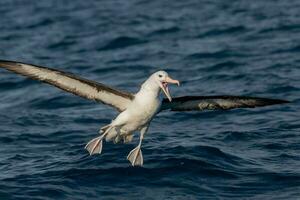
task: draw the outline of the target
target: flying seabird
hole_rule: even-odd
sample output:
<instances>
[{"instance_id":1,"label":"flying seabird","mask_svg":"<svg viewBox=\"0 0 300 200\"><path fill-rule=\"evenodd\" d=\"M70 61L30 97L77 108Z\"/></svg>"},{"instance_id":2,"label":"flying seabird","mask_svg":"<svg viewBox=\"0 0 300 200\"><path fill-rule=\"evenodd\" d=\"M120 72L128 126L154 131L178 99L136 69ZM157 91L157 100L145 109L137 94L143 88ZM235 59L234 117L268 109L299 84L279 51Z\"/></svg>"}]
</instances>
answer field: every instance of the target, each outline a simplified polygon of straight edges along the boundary
<instances>
[{"instance_id":1,"label":"flying seabird","mask_svg":"<svg viewBox=\"0 0 300 200\"><path fill-rule=\"evenodd\" d=\"M100 83L82 78L73 74L46 67L11 61L0 60L0 67L5 69L28 77L37 80L44 82L76 95L108 105L116 109L120 112L114 120L109 124L102 127L99 132L101 135L88 142L85 147L90 155L97 154L101 154L103 139L117 143L121 142L126 143L131 142L135 131L140 131L140 135L139 144L128 154L127 159L131 162L132 166L143 166L143 158L141 146L144 135L147 131L151 121L155 115L164 110L179 111L200 111L208 109L211 110L224 110L236 108L250 108L285 103L289 102L284 100L263 98L240 96L184 96L172 98L169 92L168 84L175 84L179 85L179 81L173 79L164 71L159 71L152 74L141 86L139 91L135 94L118 90ZM165 100L160 97L161 90L167 96Z\"/></svg>"}]
</instances>

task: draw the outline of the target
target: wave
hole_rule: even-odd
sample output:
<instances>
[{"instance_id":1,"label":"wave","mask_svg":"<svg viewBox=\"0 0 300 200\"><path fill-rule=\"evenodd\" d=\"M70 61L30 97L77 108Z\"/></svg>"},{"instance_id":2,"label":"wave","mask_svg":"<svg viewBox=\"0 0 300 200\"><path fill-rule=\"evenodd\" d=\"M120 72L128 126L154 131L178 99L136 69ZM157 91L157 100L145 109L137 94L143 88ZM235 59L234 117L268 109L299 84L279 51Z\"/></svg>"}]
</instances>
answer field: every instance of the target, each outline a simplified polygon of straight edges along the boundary
<instances>
[{"instance_id":1,"label":"wave","mask_svg":"<svg viewBox=\"0 0 300 200\"><path fill-rule=\"evenodd\" d=\"M112 50L121 48L125 48L131 46L141 44L146 42L147 41L143 40L133 37L124 36L120 36L108 42L108 43L101 47L97 48L98 51Z\"/></svg>"}]
</instances>

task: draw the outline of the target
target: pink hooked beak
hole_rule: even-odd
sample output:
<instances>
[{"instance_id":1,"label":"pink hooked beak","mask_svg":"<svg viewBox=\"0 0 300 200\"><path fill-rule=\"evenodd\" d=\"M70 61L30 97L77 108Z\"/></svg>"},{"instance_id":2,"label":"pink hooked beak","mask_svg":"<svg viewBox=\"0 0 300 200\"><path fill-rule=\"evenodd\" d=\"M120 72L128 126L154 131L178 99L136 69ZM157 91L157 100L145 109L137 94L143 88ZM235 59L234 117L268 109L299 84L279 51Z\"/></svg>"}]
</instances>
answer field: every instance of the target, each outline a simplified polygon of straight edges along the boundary
<instances>
[{"instance_id":1,"label":"pink hooked beak","mask_svg":"<svg viewBox=\"0 0 300 200\"><path fill-rule=\"evenodd\" d=\"M168 83L177 84L179 87L180 83L178 80L175 80L169 77L165 77L167 78L165 80L161 82L160 86L163 91L171 103L172 99L172 98L169 91L168 87Z\"/></svg>"}]
</instances>

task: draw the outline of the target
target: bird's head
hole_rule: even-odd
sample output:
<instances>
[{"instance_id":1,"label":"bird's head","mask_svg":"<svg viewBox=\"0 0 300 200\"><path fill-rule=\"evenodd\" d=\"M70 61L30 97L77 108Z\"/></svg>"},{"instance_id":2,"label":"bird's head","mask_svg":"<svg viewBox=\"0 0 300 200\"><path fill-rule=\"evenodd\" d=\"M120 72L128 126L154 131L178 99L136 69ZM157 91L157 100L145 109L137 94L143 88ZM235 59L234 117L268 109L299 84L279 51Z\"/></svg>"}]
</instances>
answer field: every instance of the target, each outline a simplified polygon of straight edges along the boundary
<instances>
[{"instance_id":1,"label":"bird's head","mask_svg":"<svg viewBox=\"0 0 300 200\"><path fill-rule=\"evenodd\" d=\"M167 72L163 71L158 71L151 75L150 79L155 83L153 84L157 84L159 87L164 93L169 100L170 101L172 101L172 98L169 91L168 86L169 82L171 84L177 84L179 86L180 84L178 80L175 80L170 77Z\"/></svg>"}]
</instances>

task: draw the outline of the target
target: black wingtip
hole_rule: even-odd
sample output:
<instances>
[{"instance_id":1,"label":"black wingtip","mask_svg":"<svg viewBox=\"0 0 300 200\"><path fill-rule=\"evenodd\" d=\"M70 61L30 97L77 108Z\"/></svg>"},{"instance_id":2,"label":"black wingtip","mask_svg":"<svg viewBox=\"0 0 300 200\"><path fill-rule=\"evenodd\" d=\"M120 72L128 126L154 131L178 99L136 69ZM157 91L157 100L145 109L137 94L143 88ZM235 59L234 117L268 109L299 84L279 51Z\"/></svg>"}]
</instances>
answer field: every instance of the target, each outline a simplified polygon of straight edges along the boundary
<instances>
[{"instance_id":1,"label":"black wingtip","mask_svg":"<svg viewBox=\"0 0 300 200\"><path fill-rule=\"evenodd\" d=\"M280 104L287 103L291 103L291 102L286 100L280 99L268 99L269 102L273 104Z\"/></svg>"},{"instance_id":2,"label":"black wingtip","mask_svg":"<svg viewBox=\"0 0 300 200\"><path fill-rule=\"evenodd\" d=\"M0 63L19 63L15 61L6 60L0 59Z\"/></svg>"},{"instance_id":3,"label":"black wingtip","mask_svg":"<svg viewBox=\"0 0 300 200\"><path fill-rule=\"evenodd\" d=\"M265 99L265 102L269 104L270 105L276 104L280 104L291 103L291 102L287 100L277 99Z\"/></svg>"},{"instance_id":4,"label":"black wingtip","mask_svg":"<svg viewBox=\"0 0 300 200\"><path fill-rule=\"evenodd\" d=\"M23 63L21 63L16 61L2 60L0 58L0 67L4 68L8 68L8 66L15 66L15 67L20 65L21 64ZM23 65L24 64L25 64L24 62Z\"/></svg>"}]
</instances>

